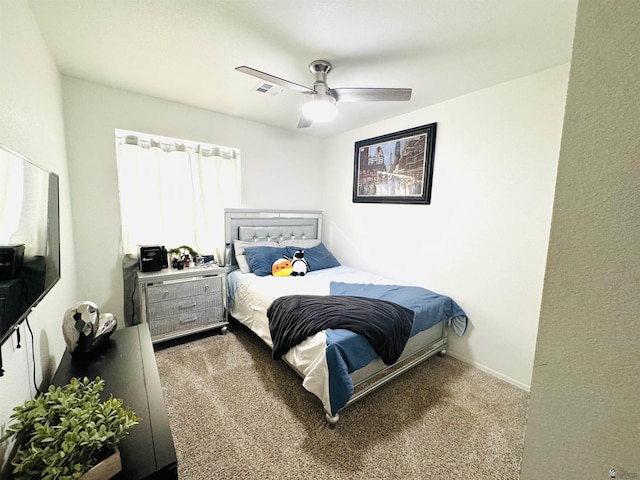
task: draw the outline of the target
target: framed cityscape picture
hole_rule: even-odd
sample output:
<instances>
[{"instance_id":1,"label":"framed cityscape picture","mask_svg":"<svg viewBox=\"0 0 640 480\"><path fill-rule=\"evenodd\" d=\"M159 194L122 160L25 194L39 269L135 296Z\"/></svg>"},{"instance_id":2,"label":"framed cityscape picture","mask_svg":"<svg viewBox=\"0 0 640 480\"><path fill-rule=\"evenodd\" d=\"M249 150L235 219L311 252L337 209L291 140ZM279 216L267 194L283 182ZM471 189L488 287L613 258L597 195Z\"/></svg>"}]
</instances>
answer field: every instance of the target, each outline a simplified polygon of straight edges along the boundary
<instances>
[{"instance_id":1,"label":"framed cityscape picture","mask_svg":"<svg viewBox=\"0 0 640 480\"><path fill-rule=\"evenodd\" d=\"M431 124L355 142L354 162L353 202L362 203L430 204L431 195L436 131L437 123Z\"/></svg>"}]
</instances>

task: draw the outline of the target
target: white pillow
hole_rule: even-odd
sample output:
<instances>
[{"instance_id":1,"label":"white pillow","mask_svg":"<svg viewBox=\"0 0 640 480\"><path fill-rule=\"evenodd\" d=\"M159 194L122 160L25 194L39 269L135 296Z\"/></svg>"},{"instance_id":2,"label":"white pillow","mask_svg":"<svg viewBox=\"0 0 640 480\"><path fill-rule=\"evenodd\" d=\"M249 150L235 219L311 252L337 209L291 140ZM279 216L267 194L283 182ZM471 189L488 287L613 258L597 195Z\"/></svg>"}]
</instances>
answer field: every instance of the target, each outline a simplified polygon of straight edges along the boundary
<instances>
[{"instance_id":1,"label":"white pillow","mask_svg":"<svg viewBox=\"0 0 640 480\"><path fill-rule=\"evenodd\" d=\"M263 246L278 247L278 243L274 241L248 241L234 240L234 251L236 260L239 268L242 273L251 273L251 269L247 261L245 254L245 248L248 247Z\"/></svg>"},{"instance_id":2,"label":"white pillow","mask_svg":"<svg viewBox=\"0 0 640 480\"><path fill-rule=\"evenodd\" d=\"M292 247L309 248L315 247L321 243L321 239L284 239L279 241L279 246L283 247L292 246Z\"/></svg>"}]
</instances>

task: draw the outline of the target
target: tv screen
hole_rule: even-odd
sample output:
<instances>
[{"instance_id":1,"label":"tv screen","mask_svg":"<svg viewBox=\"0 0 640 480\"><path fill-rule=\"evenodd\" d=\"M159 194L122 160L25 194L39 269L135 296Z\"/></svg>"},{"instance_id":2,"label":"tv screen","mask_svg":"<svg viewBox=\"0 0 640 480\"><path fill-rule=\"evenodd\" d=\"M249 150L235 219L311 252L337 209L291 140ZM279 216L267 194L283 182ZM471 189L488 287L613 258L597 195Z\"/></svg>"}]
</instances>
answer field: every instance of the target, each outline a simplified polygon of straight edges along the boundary
<instances>
[{"instance_id":1,"label":"tv screen","mask_svg":"<svg viewBox=\"0 0 640 480\"><path fill-rule=\"evenodd\" d=\"M59 180L57 175L37 165L0 144L0 346L4 343L60 278L59 194Z\"/></svg>"}]
</instances>

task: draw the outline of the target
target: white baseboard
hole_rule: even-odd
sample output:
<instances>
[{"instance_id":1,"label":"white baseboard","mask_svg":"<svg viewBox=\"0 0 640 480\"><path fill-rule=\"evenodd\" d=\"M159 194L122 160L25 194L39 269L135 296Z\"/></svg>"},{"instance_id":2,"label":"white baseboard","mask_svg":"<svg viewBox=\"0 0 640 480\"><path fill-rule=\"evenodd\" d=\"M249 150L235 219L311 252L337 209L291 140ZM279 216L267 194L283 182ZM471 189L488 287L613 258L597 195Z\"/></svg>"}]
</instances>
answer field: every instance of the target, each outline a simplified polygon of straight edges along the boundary
<instances>
[{"instance_id":1,"label":"white baseboard","mask_svg":"<svg viewBox=\"0 0 640 480\"><path fill-rule=\"evenodd\" d=\"M530 393L531 386L523 383L494 370L485 366L474 361L452 352L448 349L446 354L451 356L459 360L471 365L476 368L489 374L515 386L525 391Z\"/></svg>"}]
</instances>

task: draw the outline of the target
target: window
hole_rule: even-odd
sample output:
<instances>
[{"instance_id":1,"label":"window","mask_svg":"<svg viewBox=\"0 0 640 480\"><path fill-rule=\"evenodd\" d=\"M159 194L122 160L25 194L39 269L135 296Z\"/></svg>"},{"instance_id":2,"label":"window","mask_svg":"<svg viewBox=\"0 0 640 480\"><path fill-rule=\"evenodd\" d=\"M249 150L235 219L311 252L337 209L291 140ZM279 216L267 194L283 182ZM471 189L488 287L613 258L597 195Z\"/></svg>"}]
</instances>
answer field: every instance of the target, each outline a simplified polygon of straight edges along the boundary
<instances>
[{"instance_id":1,"label":"window","mask_svg":"<svg viewBox=\"0 0 640 480\"><path fill-rule=\"evenodd\" d=\"M202 254L212 254L222 252L224 247L224 208L240 206L240 153L239 149L156 136L121 130L116 130L116 149L122 231L122 249L125 254L138 254L139 245L164 245L169 249L188 244Z\"/></svg>"}]
</instances>

